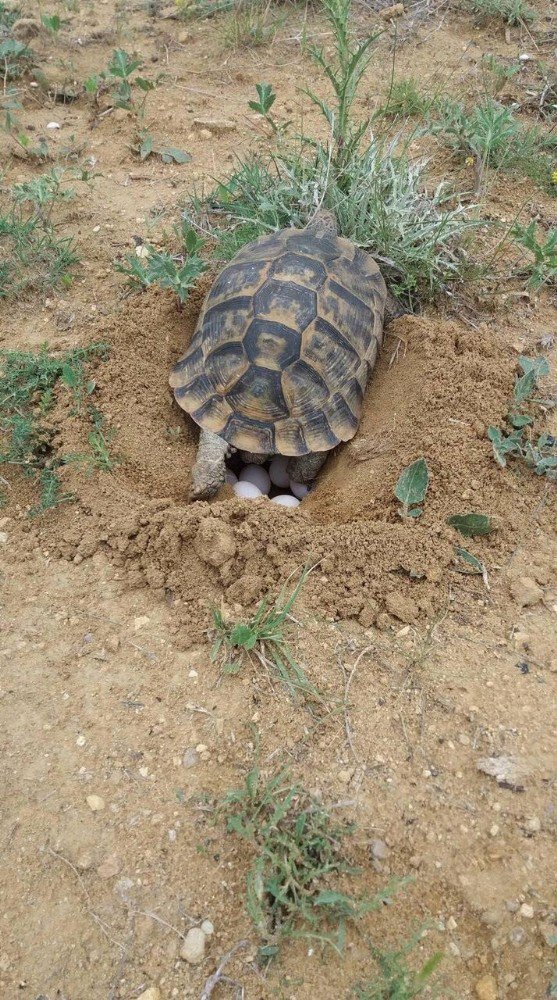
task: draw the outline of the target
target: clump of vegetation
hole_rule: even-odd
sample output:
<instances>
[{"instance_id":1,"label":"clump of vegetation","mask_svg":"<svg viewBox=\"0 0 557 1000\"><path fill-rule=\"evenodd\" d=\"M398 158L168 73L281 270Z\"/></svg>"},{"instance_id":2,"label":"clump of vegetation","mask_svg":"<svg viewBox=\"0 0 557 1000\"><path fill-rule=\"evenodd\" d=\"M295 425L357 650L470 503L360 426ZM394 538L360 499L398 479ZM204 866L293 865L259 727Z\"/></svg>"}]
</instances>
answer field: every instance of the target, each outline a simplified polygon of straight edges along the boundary
<instances>
[{"instance_id":1,"label":"clump of vegetation","mask_svg":"<svg viewBox=\"0 0 557 1000\"><path fill-rule=\"evenodd\" d=\"M408 966L408 957L420 940L420 935L416 933L403 947L391 952L384 952L375 948L371 949L372 957L378 968L378 974L365 983L358 984L354 992L357 1000L411 1000L424 995L427 988L427 995L432 998L440 995L431 979L442 960L442 953L436 953L430 958L415 972Z\"/></svg>"},{"instance_id":2,"label":"clump of vegetation","mask_svg":"<svg viewBox=\"0 0 557 1000\"><path fill-rule=\"evenodd\" d=\"M31 69L35 61L34 53L27 45L13 36L12 27L21 15L17 8L7 6L4 2L0 2L0 73L4 82L4 93L6 89L6 84L13 80L18 79Z\"/></svg>"},{"instance_id":3,"label":"clump of vegetation","mask_svg":"<svg viewBox=\"0 0 557 1000\"><path fill-rule=\"evenodd\" d=\"M333 33L334 57L312 45L308 51L328 82L333 95L330 103L309 91L309 95L328 123L329 139L320 142L304 136L288 141L282 138L276 152L240 161L231 178L216 188L205 201L205 210L220 217L216 236L223 230L237 230L234 245L238 247L240 235L248 237L290 225L304 225L319 206L335 210L341 234L372 253L380 261L394 293L411 305L421 299L430 298L463 275L468 265L463 247L465 234L479 223L468 216L461 202L444 184L428 193L425 176L426 162L410 162L402 133L389 141L371 135L371 118L357 121L352 112L362 77L370 61L375 34L358 43L349 29L350 0L324 0L324 11ZM194 201L190 210L199 211L203 206Z\"/></svg>"},{"instance_id":4,"label":"clump of vegetation","mask_svg":"<svg viewBox=\"0 0 557 1000\"><path fill-rule=\"evenodd\" d=\"M465 7L471 12L483 17L496 18L500 19L511 26L530 24L535 20L536 12L523 0L465 0Z\"/></svg>"},{"instance_id":5,"label":"clump of vegetation","mask_svg":"<svg viewBox=\"0 0 557 1000\"><path fill-rule=\"evenodd\" d=\"M380 110L380 113L387 116L405 118L425 116L433 105L433 99L420 91L414 78L403 78L393 82L385 104Z\"/></svg>"},{"instance_id":6,"label":"clump of vegetation","mask_svg":"<svg viewBox=\"0 0 557 1000\"><path fill-rule=\"evenodd\" d=\"M423 508L417 505L422 504L426 495L429 483L429 472L425 459L420 458L403 470L395 487L395 495L402 505L398 513L403 518L418 518L423 512Z\"/></svg>"},{"instance_id":7,"label":"clump of vegetation","mask_svg":"<svg viewBox=\"0 0 557 1000\"><path fill-rule=\"evenodd\" d=\"M450 98L436 100L433 117L428 122L427 131L437 136L459 154L472 157L476 165L478 190L483 190L488 169L521 172L546 189L549 193L553 193L552 175L554 167L554 151L557 147L557 138L535 126L526 127L516 119L511 109L500 104L492 98L486 98L469 112L461 103Z\"/></svg>"},{"instance_id":8,"label":"clump of vegetation","mask_svg":"<svg viewBox=\"0 0 557 1000\"><path fill-rule=\"evenodd\" d=\"M550 370L546 359L542 357L535 358L519 357L519 363L522 373L516 380L513 393L513 405L506 418L506 424L511 430L494 426L488 427L488 437L491 442L495 459L500 466L505 467L509 458L520 460L537 475L546 477L551 480L557 480L557 438L547 433L536 435L533 430L534 418L532 411L537 403L549 408L555 405L556 399L541 400L537 395L540 379L549 375Z\"/></svg>"},{"instance_id":9,"label":"clump of vegetation","mask_svg":"<svg viewBox=\"0 0 557 1000\"><path fill-rule=\"evenodd\" d=\"M270 0L263 4L260 0L238 0L234 5L224 29L224 41L227 46L234 49L250 47L258 47L271 44L279 27L284 23L284 18L270 15L273 8Z\"/></svg>"},{"instance_id":10,"label":"clump of vegetation","mask_svg":"<svg viewBox=\"0 0 557 1000\"><path fill-rule=\"evenodd\" d=\"M527 227L516 223L511 231L516 243L531 254L533 259L526 267L521 270L521 274L526 275L528 287L536 291L544 285L557 285L557 229L553 229L548 232L546 240L541 244L537 238L536 231L536 224L533 220Z\"/></svg>"},{"instance_id":11,"label":"clump of vegetation","mask_svg":"<svg viewBox=\"0 0 557 1000\"><path fill-rule=\"evenodd\" d=\"M186 152L175 147L167 146L161 146L156 143L152 135L146 130L143 129L138 132L136 145L131 148L138 154L141 161L147 160L150 156L160 156L163 163L170 163L185 164L191 160L191 156Z\"/></svg>"},{"instance_id":12,"label":"clump of vegetation","mask_svg":"<svg viewBox=\"0 0 557 1000\"><path fill-rule=\"evenodd\" d=\"M181 241L182 247L178 253L174 254L158 249L147 243L137 245L135 253L128 254L123 262L119 261L114 266L117 271L127 276L132 287L145 289L153 285L172 291L181 305L186 301L192 288L207 266L199 255L204 242L185 221L181 228L175 227L174 231Z\"/></svg>"},{"instance_id":13,"label":"clump of vegetation","mask_svg":"<svg viewBox=\"0 0 557 1000\"><path fill-rule=\"evenodd\" d=\"M331 886L336 877L358 873L358 869L347 861L342 850L342 841L355 830L353 824L334 822L327 807L314 801L302 787L292 783L287 772L280 772L266 781L256 766L247 776L243 787L225 795L220 807L227 817L227 830L247 841L253 849L254 859L247 880L246 907L261 942L259 957L262 962L274 958L284 940L296 937L309 937L342 950L345 939L346 924L380 908L406 880L394 881L371 898L352 896Z\"/></svg>"},{"instance_id":14,"label":"clump of vegetation","mask_svg":"<svg viewBox=\"0 0 557 1000\"><path fill-rule=\"evenodd\" d=\"M40 291L60 285L68 285L71 281L71 269L79 260L73 239L69 237L61 237L57 234L53 214L56 205L73 197L73 189L62 187L62 171L54 170L25 183L16 185L3 193L3 204L0 210L0 245L3 251L3 259L0 265L0 298L15 298L30 290Z\"/></svg>"},{"instance_id":15,"label":"clump of vegetation","mask_svg":"<svg viewBox=\"0 0 557 1000\"><path fill-rule=\"evenodd\" d=\"M133 112L140 117L144 114L145 103L148 92L154 88L154 82L140 75L137 71L142 68L144 62L139 58L135 58L124 50L118 48L113 53L107 68L99 73L88 78L85 82L85 89L86 93L93 95L97 103L102 94L108 92L115 107L122 108ZM138 98L138 90L143 97Z\"/></svg>"},{"instance_id":16,"label":"clump of vegetation","mask_svg":"<svg viewBox=\"0 0 557 1000\"><path fill-rule=\"evenodd\" d=\"M309 570L305 570L290 595L284 585L273 604L266 598L260 604L254 615L245 622L231 622L216 608L213 612L213 625L215 636L211 654L212 661L221 660L223 672L234 675L239 672L247 659L254 656L263 667L281 680L293 698L301 696L308 702L323 703L323 698L315 686L310 682L301 666L295 661L284 633L291 611L309 575Z\"/></svg>"},{"instance_id":17,"label":"clump of vegetation","mask_svg":"<svg viewBox=\"0 0 557 1000\"><path fill-rule=\"evenodd\" d=\"M25 476L35 481L40 489L40 500L30 513L37 514L72 499L71 495L63 492L59 471L62 466L76 457L61 455L56 444L56 429L49 418L58 394L67 393L71 400L72 412L93 422L93 435L98 429L99 412L90 401L97 384L87 376L87 365L96 359L106 359L108 349L106 344L98 343L86 348L78 348L57 356L50 354L45 346L38 352L0 351L0 429L4 444L0 453L0 465L18 467ZM93 451L93 460L97 468L103 466L97 463Z\"/></svg>"},{"instance_id":18,"label":"clump of vegetation","mask_svg":"<svg viewBox=\"0 0 557 1000\"><path fill-rule=\"evenodd\" d=\"M509 81L520 72L520 68L519 64L515 62L503 61L492 54L493 53L483 54L480 66L485 89L494 96L499 95Z\"/></svg>"}]
</instances>

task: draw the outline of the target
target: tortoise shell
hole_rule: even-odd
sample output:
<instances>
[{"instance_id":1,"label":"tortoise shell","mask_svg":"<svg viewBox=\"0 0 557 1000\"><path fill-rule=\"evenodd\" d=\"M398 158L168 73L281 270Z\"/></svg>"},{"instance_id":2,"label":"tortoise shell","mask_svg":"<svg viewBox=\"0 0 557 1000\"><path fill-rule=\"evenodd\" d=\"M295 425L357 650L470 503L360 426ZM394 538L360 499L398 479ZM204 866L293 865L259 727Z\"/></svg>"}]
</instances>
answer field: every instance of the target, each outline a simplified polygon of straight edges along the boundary
<instances>
[{"instance_id":1,"label":"tortoise shell","mask_svg":"<svg viewBox=\"0 0 557 1000\"><path fill-rule=\"evenodd\" d=\"M177 402L202 428L214 432L236 448L255 453L294 456L326 451L353 437L358 426L368 374L374 364L382 336L386 288L378 267L371 257L343 238L288 228L246 245L220 273L207 296L189 349L173 368L170 380Z\"/></svg>"}]
</instances>

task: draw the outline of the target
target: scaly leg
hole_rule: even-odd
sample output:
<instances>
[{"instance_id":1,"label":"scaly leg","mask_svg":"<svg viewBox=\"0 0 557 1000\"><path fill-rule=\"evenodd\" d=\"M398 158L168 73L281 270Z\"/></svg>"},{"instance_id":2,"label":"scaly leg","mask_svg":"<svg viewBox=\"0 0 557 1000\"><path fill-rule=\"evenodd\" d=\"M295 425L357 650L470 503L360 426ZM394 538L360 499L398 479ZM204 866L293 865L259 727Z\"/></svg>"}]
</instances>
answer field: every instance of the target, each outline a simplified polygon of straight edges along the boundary
<instances>
[{"instance_id":1,"label":"scaly leg","mask_svg":"<svg viewBox=\"0 0 557 1000\"><path fill-rule=\"evenodd\" d=\"M225 460L234 450L224 439L209 431L201 430L196 463L192 470L192 484L190 490L190 499L195 500L207 500L214 496L225 481Z\"/></svg>"},{"instance_id":2,"label":"scaly leg","mask_svg":"<svg viewBox=\"0 0 557 1000\"><path fill-rule=\"evenodd\" d=\"M311 483L315 478L328 457L328 452L320 452L318 453L312 453L302 456L293 458L288 462L287 471L290 478L296 482L307 484Z\"/></svg>"}]
</instances>

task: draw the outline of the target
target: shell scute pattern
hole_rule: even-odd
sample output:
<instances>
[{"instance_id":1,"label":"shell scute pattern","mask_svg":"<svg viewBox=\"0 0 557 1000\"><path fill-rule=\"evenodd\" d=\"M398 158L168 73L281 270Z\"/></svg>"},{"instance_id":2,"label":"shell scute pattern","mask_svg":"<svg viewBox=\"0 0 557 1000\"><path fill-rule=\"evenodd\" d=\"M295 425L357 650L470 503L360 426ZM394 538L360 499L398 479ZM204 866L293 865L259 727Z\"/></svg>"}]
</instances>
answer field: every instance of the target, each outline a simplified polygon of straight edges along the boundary
<instances>
[{"instance_id":1,"label":"shell scute pattern","mask_svg":"<svg viewBox=\"0 0 557 1000\"><path fill-rule=\"evenodd\" d=\"M177 401L203 427L220 435L236 447L257 453L295 455L328 450L351 438L358 427L369 364L373 364L381 341L386 289L378 267L369 256L344 239L291 229L264 237L242 249L217 278L208 295L190 348L174 368L170 379Z\"/></svg>"}]
</instances>

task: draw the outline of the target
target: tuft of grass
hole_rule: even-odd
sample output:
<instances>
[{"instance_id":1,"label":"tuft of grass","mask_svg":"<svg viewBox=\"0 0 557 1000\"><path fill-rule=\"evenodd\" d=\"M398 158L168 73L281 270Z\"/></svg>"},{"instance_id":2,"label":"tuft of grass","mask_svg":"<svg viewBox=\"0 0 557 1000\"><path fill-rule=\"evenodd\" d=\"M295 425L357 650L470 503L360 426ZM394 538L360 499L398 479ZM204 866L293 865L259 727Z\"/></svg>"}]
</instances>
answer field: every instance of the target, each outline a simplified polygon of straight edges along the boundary
<instances>
[{"instance_id":1,"label":"tuft of grass","mask_svg":"<svg viewBox=\"0 0 557 1000\"><path fill-rule=\"evenodd\" d=\"M408 965L408 957L420 940L420 935L416 934L403 947L391 952L384 952L372 947L372 957L378 968L378 975L364 983L358 984L353 992L358 1000L411 1000L424 995L427 988L429 997L440 996L431 980L443 957L441 953L436 953L423 964L419 970L413 971Z\"/></svg>"},{"instance_id":2,"label":"tuft of grass","mask_svg":"<svg viewBox=\"0 0 557 1000\"><path fill-rule=\"evenodd\" d=\"M99 412L91 405L90 398L97 384L87 377L87 365L98 358L107 358L107 344L99 343L86 348L78 348L57 356L51 355L45 345L39 352L0 351L0 432L2 439L0 454L0 465L18 467L26 477L35 481L39 489L40 497L38 504L30 510L32 514L41 513L61 503L75 498L63 492L58 470L73 458L60 454L56 442L56 429L49 417L58 394L66 392L72 401L72 412L92 420L95 429L95 416Z\"/></svg>"},{"instance_id":3,"label":"tuft of grass","mask_svg":"<svg viewBox=\"0 0 557 1000\"><path fill-rule=\"evenodd\" d=\"M223 31L223 39L226 46L235 49L254 47L260 47L271 44L279 27L284 23L284 19L271 16L273 6L270 0L265 3L260 0L237 0L225 23Z\"/></svg>"},{"instance_id":4,"label":"tuft of grass","mask_svg":"<svg viewBox=\"0 0 557 1000\"><path fill-rule=\"evenodd\" d=\"M333 822L330 809L314 801L302 787L292 783L286 770L265 780L257 765L247 776L243 787L228 793L219 805L227 820L227 830L249 843L255 855L247 878L246 909L260 940L259 958L262 963L275 957L284 940L302 937L311 938L343 951L347 922L358 920L365 914L381 908L407 880L395 880L371 898L353 896L335 888L334 883L341 876L356 874L360 871L345 858L341 842L355 831L354 824Z\"/></svg>"},{"instance_id":5,"label":"tuft of grass","mask_svg":"<svg viewBox=\"0 0 557 1000\"><path fill-rule=\"evenodd\" d=\"M409 118L426 116L432 105L433 99L419 91L415 78L403 78L393 82L385 104L379 111L384 115L390 117Z\"/></svg>"},{"instance_id":6,"label":"tuft of grass","mask_svg":"<svg viewBox=\"0 0 557 1000\"><path fill-rule=\"evenodd\" d=\"M79 260L73 239L69 237L58 237L52 216L56 205L73 197L73 190L62 186L62 171L53 171L34 178L29 182L18 184L4 192L3 204L0 210L0 243L3 259L0 263L0 298L15 298L30 290L39 291L71 282L70 270Z\"/></svg>"},{"instance_id":7,"label":"tuft of grass","mask_svg":"<svg viewBox=\"0 0 557 1000\"><path fill-rule=\"evenodd\" d=\"M181 241L181 250L175 254L160 250L147 243L141 243L133 254L128 254L123 261L117 261L114 266L116 271L126 275L132 287L143 290L153 285L172 291L181 305L186 301L192 288L207 266L199 255L203 242L184 219L182 227L174 227L174 231Z\"/></svg>"},{"instance_id":8,"label":"tuft of grass","mask_svg":"<svg viewBox=\"0 0 557 1000\"><path fill-rule=\"evenodd\" d=\"M557 399L539 399L538 392L541 379L548 376L550 372L549 364L544 357L533 358L521 357L518 360L522 373L515 381L512 406L506 418L506 427L502 429L493 425L488 428L488 437L492 444L494 458L501 467L506 467L509 458L519 459L538 476L544 476L553 481L557 480L557 437L544 432L540 435L534 434L533 427L535 420L532 411L536 404L541 405L546 410L555 406Z\"/></svg>"},{"instance_id":9,"label":"tuft of grass","mask_svg":"<svg viewBox=\"0 0 557 1000\"><path fill-rule=\"evenodd\" d=\"M536 17L535 10L522 0L465 0L465 8L481 17L496 18L500 19L510 26L525 25L532 23Z\"/></svg>"},{"instance_id":10,"label":"tuft of grass","mask_svg":"<svg viewBox=\"0 0 557 1000\"><path fill-rule=\"evenodd\" d=\"M230 622L219 609L213 609L213 627L215 634L211 655L211 661L221 660L223 672L236 675L251 656L255 656L259 663L278 678L295 700L300 696L308 702L323 703L323 697L294 658L284 633L292 609L311 571L306 569L302 573L298 582L289 595L284 585L273 603L267 598L261 601L254 615L245 622Z\"/></svg>"}]
</instances>

